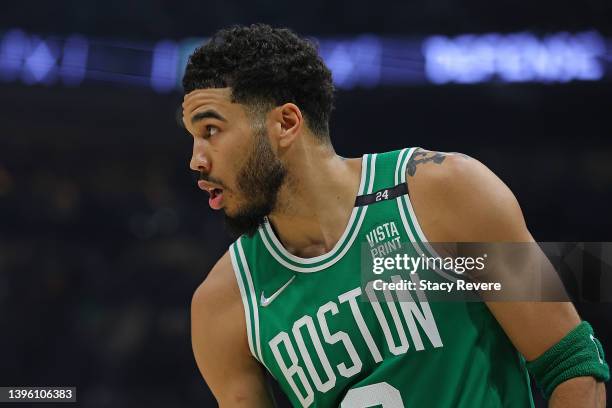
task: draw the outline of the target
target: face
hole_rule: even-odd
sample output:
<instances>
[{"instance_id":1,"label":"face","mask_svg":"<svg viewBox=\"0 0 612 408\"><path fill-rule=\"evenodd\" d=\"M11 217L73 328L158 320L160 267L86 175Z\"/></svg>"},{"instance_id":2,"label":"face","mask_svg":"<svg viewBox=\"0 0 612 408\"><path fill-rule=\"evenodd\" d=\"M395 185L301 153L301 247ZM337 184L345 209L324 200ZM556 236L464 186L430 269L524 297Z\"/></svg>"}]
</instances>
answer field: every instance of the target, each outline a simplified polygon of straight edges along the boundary
<instances>
[{"instance_id":1,"label":"face","mask_svg":"<svg viewBox=\"0 0 612 408\"><path fill-rule=\"evenodd\" d=\"M196 90L185 96L183 106L183 122L193 138L193 151L189 168L200 173L199 187L210 194L209 203L212 209L224 210L226 224L234 235L246 233L252 235L264 221L264 217L270 214L276 207L278 193L286 178L286 170L271 146L264 115L260 118L248 113L243 105L231 102L231 90L229 88Z\"/></svg>"}]
</instances>

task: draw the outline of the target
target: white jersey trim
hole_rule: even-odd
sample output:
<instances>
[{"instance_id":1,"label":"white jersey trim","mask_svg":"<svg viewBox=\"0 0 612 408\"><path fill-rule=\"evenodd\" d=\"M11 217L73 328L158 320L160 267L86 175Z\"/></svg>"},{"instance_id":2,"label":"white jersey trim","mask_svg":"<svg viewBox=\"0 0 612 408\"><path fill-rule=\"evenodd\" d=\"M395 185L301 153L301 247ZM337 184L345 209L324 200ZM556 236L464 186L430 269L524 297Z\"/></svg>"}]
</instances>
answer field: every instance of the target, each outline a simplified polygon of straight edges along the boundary
<instances>
[{"instance_id":1,"label":"white jersey trim","mask_svg":"<svg viewBox=\"0 0 612 408\"><path fill-rule=\"evenodd\" d=\"M426 255L419 244L419 241L433 257L440 257L439 255L430 244L422 230L415 214L408 193L396 199L401 219L405 229L410 239L412 245L419 255ZM406 174L407 165L410 159L418 147L402 149L398 157L395 175L395 184L403 183L407 183ZM434 269L437 274L453 282L457 280L455 277L442 270ZM417 233L417 238L412 232L407 217L409 217ZM408 209L409 214L405 214L401 201L403 199Z\"/></svg>"},{"instance_id":2,"label":"white jersey trim","mask_svg":"<svg viewBox=\"0 0 612 408\"><path fill-rule=\"evenodd\" d=\"M251 328L251 320L249 302L245 289L243 281L240 275L240 270L235 257L233 250L230 245L230 249L229 251L232 265L239 289L240 292L244 310L248 344L252 355L256 358L255 350L253 344L253 334ZM233 247L236 244L232 244Z\"/></svg>"},{"instance_id":3,"label":"white jersey trim","mask_svg":"<svg viewBox=\"0 0 612 408\"><path fill-rule=\"evenodd\" d=\"M295 271L304 273L315 272L322 270L331 266L341 259L352 245L359 232L367 211L367 207L353 207L349 221L342 236L331 251L325 254L311 258L300 258L288 252L279 241L268 222L262 227L267 229L268 234L261 230L259 232L263 242L269 252L279 263L287 268ZM369 178L367 181L367 194L371 194L374 183L375 173L376 154L362 156L361 180L358 195L363 195L366 179L366 171L369 167ZM357 223L346 245L344 245L348 235L361 208ZM291 260L304 266L293 265L281 257L279 253ZM327 260L330 260L318 266L308 266L310 264ZM369 159L369 166L365 162ZM340 248L344 248L339 253L338 252ZM266 236L269 235L270 239Z\"/></svg>"}]
</instances>

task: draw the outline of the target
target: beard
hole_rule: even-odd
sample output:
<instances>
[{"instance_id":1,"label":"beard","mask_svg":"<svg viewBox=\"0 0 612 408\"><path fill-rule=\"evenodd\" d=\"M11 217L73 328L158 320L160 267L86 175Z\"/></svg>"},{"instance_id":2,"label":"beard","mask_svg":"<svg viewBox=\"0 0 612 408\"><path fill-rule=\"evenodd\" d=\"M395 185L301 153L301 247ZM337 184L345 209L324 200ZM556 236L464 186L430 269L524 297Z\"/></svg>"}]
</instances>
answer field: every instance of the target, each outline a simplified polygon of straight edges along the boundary
<instances>
[{"instance_id":1,"label":"beard","mask_svg":"<svg viewBox=\"0 0 612 408\"><path fill-rule=\"evenodd\" d=\"M238 208L235 214L229 215L225 211L225 224L230 233L235 237L245 234L252 237L261 225L266 222L266 218L275 208L277 204L278 193L286 178L287 174L286 168L272 150L265 127L261 127L255 131L254 140L251 153L238 173L237 178L237 186L239 192L245 201L245 204Z\"/></svg>"}]
</instances>

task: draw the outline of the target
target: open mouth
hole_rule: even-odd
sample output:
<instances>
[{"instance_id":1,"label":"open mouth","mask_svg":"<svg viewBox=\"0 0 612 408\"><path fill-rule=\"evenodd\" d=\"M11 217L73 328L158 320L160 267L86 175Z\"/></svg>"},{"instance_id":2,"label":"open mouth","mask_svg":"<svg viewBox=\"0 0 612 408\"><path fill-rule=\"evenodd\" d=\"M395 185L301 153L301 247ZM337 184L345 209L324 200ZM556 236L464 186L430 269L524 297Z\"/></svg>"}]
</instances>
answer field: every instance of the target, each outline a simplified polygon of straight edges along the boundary
<instances>
[{"instance_id":1,"label":"open mouth","mask_svg":"<svg viewBox=\"0 0 612 408\"><path fill-rule=\"evenodd\" d=\"M223 194L223 188L217 187L213 184L207 181L203 180L198 180L198 187L203 190L208 192L210 196L209 200L209 204L211 208L217 210L222 208Z\"/></svg>"},{"instance_id":2,"label":"open mouth","mask_svg":"<svg viewBox=\"0 0 612 408\"><path fill-rule=\"evenodd\" d=\"M214 188L209 190L210 197L209 200L209 204L211 208L217 210L222 208L223 192L223 190L219 188Z\"/></svg>"}]
</instances>

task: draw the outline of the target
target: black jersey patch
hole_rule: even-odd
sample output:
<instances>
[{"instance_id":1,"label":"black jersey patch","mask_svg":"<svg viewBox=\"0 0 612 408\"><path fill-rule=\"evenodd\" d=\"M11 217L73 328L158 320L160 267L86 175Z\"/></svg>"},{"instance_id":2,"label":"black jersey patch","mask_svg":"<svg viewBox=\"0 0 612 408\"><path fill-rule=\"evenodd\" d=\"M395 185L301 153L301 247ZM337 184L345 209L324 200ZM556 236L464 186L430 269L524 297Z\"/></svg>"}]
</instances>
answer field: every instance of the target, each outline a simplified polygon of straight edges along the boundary
<instances>
[{"instance_id":1,"label":"black jersey patch","mask_svg":"<svg viewBox=\"0 0 612 408\"><path fill-rule=\"evenodd\" d=\"M377 191L370 194L357 196L355 202L355 207L364 206L387 200L394 199L403 195L408 194L408 187L406 183L402 183L393 187L387 188L382 189Z\"/></svg>"}]
</instances>

